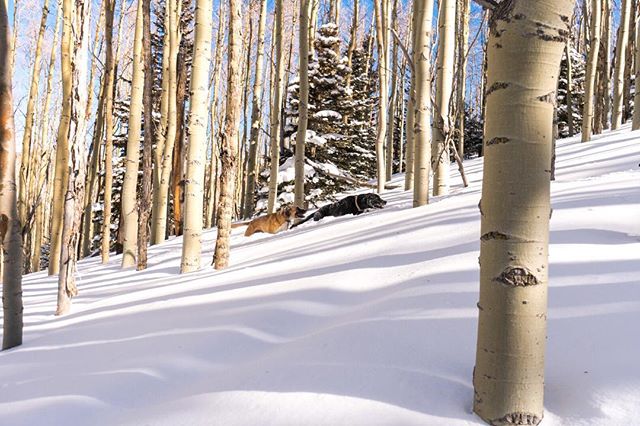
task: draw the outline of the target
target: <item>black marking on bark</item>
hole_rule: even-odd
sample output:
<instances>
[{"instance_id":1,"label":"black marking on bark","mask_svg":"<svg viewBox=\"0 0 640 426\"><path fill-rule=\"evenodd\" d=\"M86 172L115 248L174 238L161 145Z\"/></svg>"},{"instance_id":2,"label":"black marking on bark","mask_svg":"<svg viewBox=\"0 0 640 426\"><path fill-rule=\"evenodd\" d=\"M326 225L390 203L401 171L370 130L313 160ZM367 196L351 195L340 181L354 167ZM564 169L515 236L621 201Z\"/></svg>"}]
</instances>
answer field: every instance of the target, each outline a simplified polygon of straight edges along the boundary
<instances>
[{"instance_id":1,"label":"black marking on bark","mask_svg":"<svg viewBox=\"0 0 640 426\"><path fill-rule=\"evenodd\" d=\"M565 23L569 23L570 21L570 20L569 16L563 15L559 15L561 20Z\"/></svg>"},{"instance_id":2,"label":"black marking on bark","mask_svg":"<svg viewBox=\"0 0 640 426\"><path fill-rule=\"evenodd\" d=\"M485 93L485 97L489 95L495 91L508 88L510 85L510 83L497 81L498 82L495 82L489 87Z\"/></svg>"},{"instance_id":3,"label":"black marking on bark","mask_svg":"<svg viewBox=\"0 0 640 426\"><path fill-rule=\"evenodd\" d=\"M549 219L551 219L553 212L553 208L550 208L549 215Z\"/></svg>"},{"instance_id":4,"label":"black marking on bark","mask_svg":"<svg viewBox=\"0 0 640 426\"><path fill-rule=\"evenodd\" d=\"M498 43L496 43L495 46L497 49L501 49L503 47L502 44Z\"/></svg>"},{"instance_id":5,"label":"black marking on bark","mask_svg":"<svg viewBox=\"0 0 640 426\"><path fill-rule=\"evenodd\" d=\"M556 101L555 90L541 96L538 96L536 99L542 102L551 104L552 106L556 106Z\"/></svg>"},{"instance_id":6,"label":"black marking on bark","mask_svg":"<svg viewBox=\"0 0 640 426\"><path fill-rule=\"evenodd\" d=\"M491 231L486 233L481 236L481 241L496 240L507 240L512 239L512 236L502 233L498 231Z\"/></svg>"},{"instance_id":7,"label":"black marking on bark","mask_svg":"<svg viewBox=\"0 0 640 426\"><path fill-rule=\"evenodd\" d=\"M542 418L532 413L520 412L512 412L514 413L509 413L500 418L495 419L490 421L491 425L499 426L516 425L537 425L541 422Z\"/></svg>"},{"instance_id":8,"label":"black marking on bark","mask_svg":"<svg viewBox=\"0 0 640 426\"><path fill-rule=\"evenodd\" d=\"M494 280L508 286L515 287L526 287L541 284L534 274L526 268L517 266L515 267L509 266L498 276Z\"/></svg>"},{"instance_id":9,"label":"black marking on bark","mask_svg":"<svg viewBox=\"0 0 640 426\"><path fill-rule=\"evenodd\" d=\"M492 34L496 34L495 33L497 29L497 24L499 21L510 22L512 17L512 13L515 6L515 0L503 0L493 10L489 19L489 26Z\"/></svg>"},{"instance_id":10,"label":"black marking on bark","mask_svg":"<svg viewBox=\"0 0 640 426\"><path fill-rule=\"evenodd\" d=\"M481 216L484 216L484 211L483 213L481 202L482 201L481 199L478 203L478 208L480 212Z\"/></svg>"},{"instance_id":11,"label":"black marking on bark","mask_svg":"<svg viewBox=\"0 0 640 426\"><path fill-rule=\"evenodd\" d=\"M509 138L505 137L495 137L487 141L485 145L487 146L499 144L507 143L511 140Z\"/></svg>"},{"instance_id":12,"label":"black marking on bark","mask_svg":"<svg viewBox=\"0 0 640 426\"><path fill-rule=\"evenodd\" d=\"M519 13L515 15L514 14L514 19L518 20L522 20L526 19L526 15L522 14L523 13Z\"/></svg>"},{"instance_id":13,"label":"black marking on bark","mask_svg":"<svg viewBox=\"0 0 640 426\"><path fill-rule=\"evenodd\" d=\"M477 306L480 311L482 311L485 309L479 304L481 303L477 302Z\"/></svg>"}]
</instances>

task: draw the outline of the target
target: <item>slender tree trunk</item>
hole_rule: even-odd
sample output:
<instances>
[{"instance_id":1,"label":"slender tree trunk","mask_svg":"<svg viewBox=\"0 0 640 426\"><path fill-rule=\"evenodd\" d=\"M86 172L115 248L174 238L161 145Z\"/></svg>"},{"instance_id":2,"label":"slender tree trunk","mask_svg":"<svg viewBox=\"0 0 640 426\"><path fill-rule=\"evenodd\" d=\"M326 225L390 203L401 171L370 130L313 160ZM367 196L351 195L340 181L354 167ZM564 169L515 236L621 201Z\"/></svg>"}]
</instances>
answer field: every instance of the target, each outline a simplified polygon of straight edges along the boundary
<instances>
[{"instance_id":1,"label":"slender tree trunk","mask_svg":"<svg viewBox=\"0 0 640 426\"><path fill-rule=\"evenodd\" d=\"M185 110L187 98L187 81L188 77L185 52L179 52L177 62L177 80L176 103L176 128L172 164L170 184L170 188L173 195L173 229L174 235L179 236L183 234L183 206L184 202L185 146L184 128L185 120Z\"/></svg>"},{"instance_id":2,"label":"slender tree trunk","mask_svg":"<svg viewBox=\"0 0 640 426\"><path fill-rule=\"evenodd\" d=\"M411 73L409 84L409 90L407 106L407 115L405 125L406 141L405 170L405 191L413 190L414 186L415 152L414 123L415 119L415 90L416 92L415 77L416 69L413 57L410 65L414 66L410 69ZM416 30L417 8L414 8L410 28L408 40L410 40L412 50L417 48L415 38Z\"/></svg>"},{"instance_id":3,"label":"slender tree trunk","mask_svg":"<svg viewBox=\"0 0 640 426\"><path fill-rule=\"evenodd\" d=\"M550 183L549 178L554 102L559 67L566 38L570 32L570 18L574 4L572 0L558 0L551 2L534 2L527 0L515 0L508 3L509 9L498 6L493 15L488 46L488 67L486 99L485 152L481 213L480 283L479 317L476 362L473 376L474 390L474 411L487 423L497 425L516 424L537 425L543 418L544 356L546 335L548 250L550 206ZM521 117L528 117L528 126L522 126Z\"/></svg>"},{"instance_id":4,"label":"slender tree trunk","mask_svg":"<svg viewBox=\"0 0 640 426\"><path fill-rule=\"evenodd\" d=\"M438 46L435 109L433 122L432 161L434 170L433 195L437 196L449 194L449 172L450 156L448 142L451 125L449 111L453 82L455 39L455 0L441 0L439 7L439 39Z\"/></svg>"},{"instance_id":5,"label":"slender tree trunk","mask_svg":"<svg viewBox=\"0 0 640 426\"><path fill-rule=\"evenodd\" d=\"M305 200L305 175L304 171L305 161L305 146L308 120L309 88L309 63L308 46L309 6L310 0L300 0L299 47L299 67L300 79L299 102L298 127L296 139L295 154L295 197L294 202L297 207L304 208Z\"/></svg>"},{"instance_id":6,"label":"slender tree trunk","mask_svg":"<svg viewBox=\"0 0 640 426\"><path fill-rule=\"evenodd\" d=\"M632 130L636 130L640 129L640 29L637 29L636 33L635 54L635 85L634 104L632 124Z\"/></svg>"},{"instance_id":7,"label":"slender tree trunk","mask_svg":"<svg viewBox=\"0 0 640 426\"><path fill-rule=\"evenodd\" d=\"M256 168L258 148L260 134L262 111L261 98L260 94L262 90L263 82L264 52L267 6L267 0L261 0L260 8L255 73L253 89L253 100L251 122L251 131L247 169L248 173L247 180L247 188L244 200L244 212L243 216L247 218L252 216L255 208L254 196L257 178L256 173Z\"/></svg>"},{"instance_id":8,"label":"slender tree trunk","mask_svg":"<svg viewBox=\"0 0 640 426\"><path fill-rule=\"evenodd\" d=\"M433 0L427 0L423 2L414 2L413 21L413 62L415 67L412 78L415 89L412 95L416 97L412 104L413 110L409 110L413 117L413 133L412 138L415 152L414 165L414 186L413 207L427 205L429 196L429 178L431 161L430 156L431 152L430 145L432 136L431 117L431 43L433 12Z\"/></svg>"},{"instance_id":9,"label":"slender tree trunk","mask_svg":"<svg viewBox=\"0 0 640 426\"><path fill-rule=\"evenodd\" d=\"M111 216L112 192L113 170L112 162L113 148L113 90L115 75L115 69L112 38L113 34L113 19L115 4L115 0L104 0L105 10L105 65L106 83L103 95L105 98L105 116L104 121L105 125L104 172L104 199L101 255L102 263L107 263L109 260L109 254L111 239Z\"/></svg>"},{"instance_id":10,"label":"slender tree trunk","mask_svg":"<svg viewBox=\"0 0 640 426\"><path fill-rule=\"evenodd\" d=\"M0 279L2 286L3 314L3 335L2 350L8 349L22 344L23 315L22 290L22 241L20 229L20 221L17 210L16 177L16 147L13 108L11 66L9 53L11 44L11 36L8 20L7 0L1 0L0 5L0 256L2 264Z\"/></svg>"},{"instance_id":11,"label":"slender tree trunk","mask_svg":"<svg viewBox=\"0 0 640 426\"><path fill-rule=\"evenodd\" d=\"M611 110L611 11L611 0L602 0L604 13L603 20L603 39L602 43L604 50L604 56L605 60L603 73L605 81L603 82L604 92L604 100L602 118L602 128L605 129L609 128L609 117Z\"/></svg>"},{"instance_id":12,"label":"slender tree trunk","mask_svg":"<svg viewBox=\"0 0 640 426\"><path fill-rule=\"evenodd\" d=\"M87 86L87 102L85 119L88 123L92 112L92 106L94 91L94 77L96 73L97 58L102 46L102 40L100 40L100 35L104 22L104 9L101 0L100 7L100 13L94 34L92 51L90 61L91 65L89 75L89 82Z\"/></svg>"},{"instance_id":13,"label":"slender tree trunk","mask_svg":"<svg viewBox=\"0 0 640 426\"><path fill-rule=\"evenodd\" d=\"M461 158L464 158L465 126L465 100L466 78L466 71L468 51L468 41L470 10L470 0L458 0L458 22L459 26L458 31L458 52L457 65L458 69L457 76L457 100L458 144L457 151Z\"/></svg>"},{"instance_id":14,"label":"slender tree trunk","mask_svg":"<svg viewBox=\"0 0 640 426\"><path fill-rule=\"evenodd\" d=\"M567 90L566 94L567 116L568 131L570 137L574 135L573 110L573 91L572 87L573 81L572 72L571 49L570 44L572 40L568 36L565 48L566 55L567 77Z\"/></svg>"},{"instance_id":15,"label":"slender tree trunk","mask_svg":"<svg viewBox=\"0 0 640 426\"><path fill-rule=\"evenodd\" d=\"M310 16L310 21L308 38L309 54L312 58L314 54L314 45L315 37L317 30L318 16L319 10L320 0L310 0L311 2L310 9L311 7Z\"/></svg>"},{"instance_id":16,"label":"slender tree trunk","mask_svg":"<svg viewBox=\"0 0 640 426\"><path fill-rule=\"evenodd\" d=\"M613 109L612 116L612 129L616 130L622 125L623 105L623 97L624 75L626 55L626 47L628 39L630 10L631 0L622 0L620 23L620 29L617 40L616 51L616 61L614 73Z\"/></svg>"},{"instance_id":17,"label":"slender tree trunk","mask_svg":"<svg viewBox=\"0 0 640 426\"><path fill-rule=\"evenodd\" d=\"M241 4L240 0L229 0L228 61L227 59L228 68L226 112L223 132L221 136L221 160L220 205L218 209L218 230L213 261L215 269L223 269L227 267L229 261L231 220L236 168L237 164L237 133L240 111L241 71L240 73L242 29Z\"/></svg>"},{"instance_id":18,"label":"slender tree trunk","mask_svg":"<svg viewBox=\"0 0 640 426\"><path fill-rule=\"evenodd\" d=\"M71 300L77 293L75 278L76 264L84 193L85 175L85 154L87 83L88 39L91 3L80 0L63 0L63 16L65 27L70 30L65 40L65 33L63 29L63 46L62 63L63 93L70 116L65 131L66 142L71 148L70 156L66 171L67 182L64 198L63 220L61 237L60 270L58 278L58 291L56 315L66 314L70 308Z\"/></svg>"},{"instance_id":19,"label":"slender tree trunk","mask_svg":"<svg viewBox=\"0 0 640 426\"><path fill-rule=\"evenodd\" d=\"M625 58L623 93L622 123L626 123L632 115L632 106L630 105L631 99L631 76L633 72L634 61L636 26L637 0L630 0L629 28L625 52Z\"/></svg>"},{"instance_id":20,"label":"slender tree trunk","mask_svg":"<svg viewBox=\"0 0 640 426\"><path fill-rule=\"evenodd\" d=\"M40 78L42 47L49 10L48 5L50 0L44 0L44 4L42 10L42 15L35 50L34 63L29 92L25 120L22 143L22 147L18 204L18 214L22 228L28 227L27 221L28 211L31 206L28 205L28 200L31 196L28 185L29 176L33 168L32 164L36 158L32 154L31 150L32 140L32 131L35 118L35 110Z\"/></svg>"},{"instance_id":21,"label":"slender tree trunk","mask_svg":"<svg viewBox=\"0 0 640 426\"><path fill-rule=\"evenodd\" d=\"M138 220L137 197L137 191L138 175L142 110L144 83L143 42L143 13L142 0L138 0L135 29L133 52L133 72L131 90L126 157L125 163L126 167L122 191L122 204L121 219L123 223L123 246L122 267L124 268L136 265Z\"/></svg>"},{"instance_id":22,"label":"slender tree trunk","mask_svg":"<svg viewBox=\"0 0 640 426\"><path fill-rule=\"evenodd\" d=\"M274 78L275 88L273 95L270 112L271 116L270 125L270 166L269 187L267 212L272 214L275 210L275 204L277 199L279 159L279 140L281 121L281 112L283 85L284 64L282 56L283 50L283 46L282 35L284 23L283 12L283 0L276 0L275 5L276 11L274 35L276 40L275 43L275 68L276 74Z\"/></svg>"},{"instance_id":23,"label":"slender tree trunk","mask_svg":"<svg viewBox=\"0 0 640 426\"><path fill-rule=\"evenodd\" d=\"M152 170L153 166L152 153L155 131L153 117L153 74L151 68L152 61L150 21L151 17L150 0L141 0L142 4L143 22L142 51L144 70L143 105L144 113L144 133L142 166L143 170L141 194L139 201L139 211L137 235L137 270L144 270L147 266L147 249L149 242L149 220L151 215L152 199Z\"/></svg>"},{"instance_id":24,"label":"slender tree trunk","mask_svg":"<svg viewBox=\"0 0 640 426\"><path fill-rule=\"evenodd\" d=\"M601 4L601 0L591 0L592 9L591 30L590 48L588 54L587 67L585 79L585 96L583 112L582 130L582 134L581 138L583 143L591 139L592 132L592 124L594 113L594 104L595 80L597 69L598 53L600 45L599 38L600 40L601 14L596 11L600 11Z\"/></svg>"},{"instance_id":25,"label":"slender tree trunk","mask_svg":"<svg viewBox=\"0 0 640 426\"><path fill-rule=\"evenodd\" d=\"M187 147L187 168L186 173L184 221L184 236L182 250L181 269L182 273L194 271L200 268L201 258L201 237L203 225L203 192L205 169L206 147L208 87L211 55L212 0L196 0L194 55L191 83L189 129L189 143Z\"/></svg>"},{"instance_id":26,"label":"slender tree trunk","mask_svg":"<svg viewBox=\"0 0 640 426\"><path fill-rule=\"evenodd\" d=\"M376 147L377 177L377 193L383 193L386 179L385 174L385 154L384 150L385 142L390 138L387 134L388 81L387 74L387 60L388 42L386 29L388 25L387 2L383 0L382 2L374 1L374 8L376 23L376 37L378 52L378 60L379 94L380 92L377 122Z\"/></svg>"},{"instance_id":27,"label":"slender tree trunk","mask_svg":"<svg viewBox=\"0 0 640 426\"><path fill-rule=\"evenodd\" d=\"M13 0L13 20L12 24L13 32L12 37L11 35L9 44L10 54L10 73L13 73L15 66L15 60L17 48L17 44L18 38L17 36L18 32L18 19L20 6L22 5L22 0Z\"/></svg>"},{"instance_id":28,"label":"slender tree trunk","mask_svg":"<svg viewBox=\"0 0 640 426\"><path fill-rule=\"evenodd\" d=\"M352 61L353 53L356 48L358 41L357 39L359 15L359 0L354 0L353 5L353 16L350 33L350 39L347 54L347 65L350 70L352 66ZM347 86L351 86L352 70L347 76L347 80L346 82Z\"/></svg>"},{"instance_id":29,"label":"slender tree trunk","mask_svg":"<svg viewBox=\"0 0 640 426\"><path fill-rule=\"evenodd\" d=\"M396 41L394 38L392 42L391 65L391 80L390 84L391 88L391 93L389 99L388 117L387 126L386 160L386 169L385 173L386 177L386 181L390 181L393 174L394 152L394 134L395 124L397 88L397 81L398 77L397 68L397 54L398 46ZM398 0L393 0L393 5L391 25L393 30L397 31Z\"/></svg>"},{"instance_id":30,"label":"slender tree trunk","mask_svg":"<svg viewBox=\"0 0 640 426\"><path fill-rule=\"evenodd\" d=\"M155 202L152 219L154 230L152 235L154 238L153 244L157 244L165 240L167 222L169 181L172 171L172 167L173 151L176 137L177 119L177 59L180 40L179 27L178 22L180 14L180 0L167 0L167 4L169 17L169 36L170 40L169 59L169 68L168 75L169 79L168 92L168 122L161 167L159 185L153 190L158 191L157 205Z\"/></svg>"}]
</instances>

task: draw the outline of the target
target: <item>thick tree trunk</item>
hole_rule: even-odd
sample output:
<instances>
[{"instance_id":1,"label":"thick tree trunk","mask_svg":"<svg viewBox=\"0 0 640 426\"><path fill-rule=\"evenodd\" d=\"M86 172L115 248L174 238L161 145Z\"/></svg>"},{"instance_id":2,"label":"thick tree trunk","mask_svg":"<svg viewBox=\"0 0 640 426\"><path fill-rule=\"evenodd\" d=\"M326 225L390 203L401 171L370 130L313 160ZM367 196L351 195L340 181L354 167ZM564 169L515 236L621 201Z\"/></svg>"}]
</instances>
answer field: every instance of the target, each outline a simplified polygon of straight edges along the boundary
<instances>
[{"instance_id":1,"label":"thick tree trunk","mask_svg":"<svg viewBox=\"0 0 640 426\"><path fill-rule=\"evenodd\" d=\"M240 111L241 71L240 73L242 29L241 6L240 0L229 0L228 61L227 59L228 69L226 110L224 128L221 139L221 163L220 202L217 221L218 230L213 261L215 269L223 269L227 267L229 262L231 221L232 217L233 199L237 162L237 133Z\"/></svg>"},{"instance_id":2,"label":"thick tree trunk","mask_svg":"<svg viewBox=\"0 0 640 426\"><path fill-rule=\"evenodd\" d=\"M274 34L275 40L275 72L274 81L275 89L272 95L270 127L270 166L269 187L267 213L273 213L275 210L275 205L277 197L279 160L280 155L279 139L281 123L281 112L284 70L282 33L284 24L283 11L283 0L276 0L275 5L276 16Z\"/></svg>"},{"instance_id":3,"label":"thick tree trunk","mask_svg":"<svg viewBox=\"0 0 640 426\"><path fill-rule=\"evenodd\" d=\"M104 167L104 199L101 255L102 263L107 263L109 260L109 254L111 238L111 216L113 169L112 163L113 147L113 90L115 75L115 69L112 38L113 34L113 19L115 4L115 0L104 0L105 12L105 65L106 83L103 94L105 97L105 116L104 120L105 130Z\"/></svg>"},{"instance_id":4,"label":"thick tree trunk","mask_svg":"<svg viewBox=\"0 0 640 426\"><path fill-rule=\"evenodd\" d=\"M385 157L384 147L386 142L390 137L387 133L387 129L388 87L387 66L388 58L387 54L388 50L388 32L386 29L388 26L387 2L383 0L382 2L374 1L374 9L376 24L376 37L378 52L378 58L379 96L377 121L376 146L377 178L377 192L381 194L384 190L384 184L386 180Z\"/></svg>"},{"instance_id":5,"label":"thick tree trunk","mask_svg":"<svg viewBox=\"0 0 640 426\"><path fill-rule=\"evenodd\" d=\"M546 334L549 218L550 214L550 171L553 111L559 67L566 38L570 32L570 19L574 3L570 0L535 2L527 0L515 0L500 5L493 13L488 49L488 68L486 97L485 154L481 204L480 295L476 363L473 376L474 390L474 411L490 425L516 424L537 425L543 416L544 357Z\"/></svg>"},{"instance_id":6,"label":"thick tree trunk","mask_svg":"<svg viewBox=\"0 0 640 426\"><path fill-rule=\"evenodd\" d=\"M455 43L455 0L441 0L439 7L439 34L436 79L435 111L432 127L433 138L432 145L432 161L434 170L433 179L433 195L437 196L449 194L449 173L450 157L448 141L450 137L449 132L452 127L449 113L453 83L453 79Z\"/></svg>"},{"instance_id":7,"label":"thick tree trunk","mask_svg":"<svg viewBox=\"0 0 640 426\"><path fill-rule=\"evenodd\" d=\"M16 177L16 148L13 112L12 83L10 57L11 36L8 20L7 1L3 0L0 3L0 260L2 264L0 278L2 285L3 315L3 336L2 349L8 349L22 344L23 315L22 292L22 247L21 228L17 210Z\"/></svg>"},{"instance_id":8,"label":"thick tree trunk","mask_svg":"<svg viewBox=\"0 0 640 426\"><path fill-rule=\"evenodd\" d=\"M581 140L584 142L590 140L592 133L592 123L594 115L594 105L595 79L597 70L598 54L600 46L601 13L593 12L591 20L591 32L590 47L588 55L586 75L585 78L585 97L584 102ZM592 11L600 11L601 5L601 0L592 0L591 7Z\"/></svg>"},{"instance_id":9,"label":"thick tree trunk","mask_svg":"<svg viewBox=\"0 0 640 426\"><path fill-rule=\"evenodd\" d=\"M209 73L211 54L212 0L196 0L194 55L191 82L189 128L189 143L187 147L187 166L185 182L184 235L182 250L181 269L182 273L194 271L200 268L201 260L201 237L203 225L204 191L205 164L206 152L207 112Z\"/></svg>"},{"instance_id":10,"label":"thick tree trunk","mask_svg":"<svg viewBox=\"0 0 640 426\"><path fill-rule=\"evenodd\" d=\"M151 68L152 61L150 21L151 17L150 0L142 0L143 26L142 51L144 70L143 105L144 113L144 133L142 166L143 170L141 193L139 203L139 211L137 235L137 270L144 270L147 266L147 249L149 242L149 222L152 204L152 172L153 166L152 153L155 131L153 117L153 74Z\"/></svg>"},{"instance_id":11,"label":"thick tree trunk","mask_svg":"<svg viewBox=\"0 0 640 426\"><path fill-rule=\"evenodd\" d=\"M63 31L62 73L63 83L63 95L70 113L65 136L71 149L66 175L68 179L64 196L64 205L60 261L60 272L58 278L58 291L56 315L66 314L70 308L71 300L77 293L75 279L76 263L83 203L86 165L85 160L87 81L88 43L90 3L80 0L63 0L63 16L65 27L70 30L65 41L65 32Z\"/></svg>"},{"instance_id":12,"label":"thick tree trunk","mask_svg":"<svg viewBox=\"0 0 640 426\"><path fill-rule=\"evenodd\" d=\"M267 0L261 0L258 30L257 49L253 93L251 123L251 130L249 150L247 165L247 183L244 201L243 215L246 219L252 216L255 208L254 196L257 178L256 173L256 167L261 125L262 110L261 97L263 82L265 31L267 11Z\"/></svg>"},{"instance_id":13,"label":"thick tree trunk","mask_svg":"<svg viewBox=\"0 0 640 426\"><path fill-rule=\"evenodd\" d=\"M131 90L125 166L125 173L122 191L122 204L121 219L123 223L123 236L122 241L123 245L122 266L124 268L136 265L138 220L137 191L139 159L142 110L144 83L143 42L143 13L142 0L138 0L133 50L133 70Z\"/></svg>"},{"instance_id":14,"label":"thick tree trunk","mask_svg":"<svg viewBox=\"0 0 640 426\"><path fill-rule=\"evenodd\" d=\"M422 3L414 3L413 22L414 35L413 40L413 54L414 72L412 78L415 89L414 93L415 99L412 104L413 110L409 113L413 115L413 133L412 138L415 152L414 165L414 187L413 206L416 207L428 204L429 190L429 183L432 129L431 124L431 43L433 12L433 0L428 0Z\"/></svg>"},{"instance_id":15,"label":"thick tree trunk","mask_svg":"<svg viewBox=\"0 0 640 426\"><path fill-rule=\"evenodd\" d=\"M310 0L300 0L299 47L299 69L300 77L299 106L298 125L295 150L295 197L294 202L297 207L304 208L305 200L305 175L304 171L305 161L305 146L308 121L309 87L309 63L308 46L309 6Z\"/></svg>"},{"instance_id":16,"label":"thick tree trunk","mask_svg":"<svg viewBox=\"0 0 640 426\"><path fill-rule=\"evenodd\" d=\"M620 28L617 40L616 49L616 60L614 74L614 78L612 122L612 129L616 130L622 125L624 75L626 56L626 48L628 39L630 10L631 6L631 0L622 0L620 23Z\"/></svg>"}]
</instances>

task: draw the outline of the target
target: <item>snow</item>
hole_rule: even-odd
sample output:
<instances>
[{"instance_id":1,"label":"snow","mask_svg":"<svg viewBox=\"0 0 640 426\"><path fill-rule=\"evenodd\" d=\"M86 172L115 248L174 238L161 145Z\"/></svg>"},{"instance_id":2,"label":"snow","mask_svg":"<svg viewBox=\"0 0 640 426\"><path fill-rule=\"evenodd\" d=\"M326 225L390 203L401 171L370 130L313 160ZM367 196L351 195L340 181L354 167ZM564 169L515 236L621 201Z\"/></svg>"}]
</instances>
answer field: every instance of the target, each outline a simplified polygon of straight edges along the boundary
<instances>
[{"instance_id":1,"label":"snow","mask_svg":"<svg viewBox=\"0 0 640 426\"><path fill-rule=\"evenodd\" d=\"M23 346L0 353L0 424L5 425L428 425L448 426L482 424L471 412L478 290L479 212L482 158L464 162L471 186L463 190L456 169L452 166L452 195L432 198L430 205L411 209L411 194L398 189L383 194L389 202L384 210L309 223L279 235L242 236L243 228L233 229L230 268L218 272L209 267L216 231L208 231L203 237L203 270L180 276L181 238L174 238L149 250L149 270L120 269L120 255L104 266L97 257L79 264L79 293L68 316L54 318L56 279L41 272L24 277L25 333ZM558 141L557 181L552 184L549 311L544 425L634 425L640 417L640 343L637 328L640 323L640 142L640 133L624 128L582 145L577 138ZM398 174L392 181L400 184L404 177Z\"/></svg>"},{"instance_id":2,"label":"snow","mask_svg":"<svg viewBox=\"0 0 640 426\"><path fill-rule=\"evenodd\" d=\"M322 110L313 114L314 118L322 118L340 120L342 119L342 115L339 113L335 111L331 110Z\"/></svg>"}]
</instances>

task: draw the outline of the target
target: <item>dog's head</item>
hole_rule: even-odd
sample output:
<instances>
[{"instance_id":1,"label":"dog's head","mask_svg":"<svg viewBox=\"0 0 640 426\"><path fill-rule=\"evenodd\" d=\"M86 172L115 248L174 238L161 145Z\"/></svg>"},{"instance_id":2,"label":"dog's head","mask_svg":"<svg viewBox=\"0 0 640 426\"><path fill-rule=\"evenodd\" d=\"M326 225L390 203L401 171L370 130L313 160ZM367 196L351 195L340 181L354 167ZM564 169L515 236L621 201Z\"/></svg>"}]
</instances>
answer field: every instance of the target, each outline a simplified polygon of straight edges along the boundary
<instances>
[{"instance_id":1,"label":"dog's head","mask_svg":"<svg viewBox=\"0 0 640 426\"><path fill-rule=\"evenodd\" d=\"M382 209L388 202L384 200L377 194L373 193L367 193L369 194L364 194L360 197L364 197L363 207L366 209L370 208L373 209Z\"/></svg>"},{"instance_id":2,"label":"dog's head","mask_svg":"<svg viewBox=\"0 0 640 426\"><path fill-rule=\"evenodd\" d=\"M281 211L288 221L291 221L296 218L304 218L305 216L306 210L298 207L296 206L289 205L282 208Z\"/></svg>"}]
</instances>

